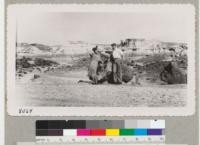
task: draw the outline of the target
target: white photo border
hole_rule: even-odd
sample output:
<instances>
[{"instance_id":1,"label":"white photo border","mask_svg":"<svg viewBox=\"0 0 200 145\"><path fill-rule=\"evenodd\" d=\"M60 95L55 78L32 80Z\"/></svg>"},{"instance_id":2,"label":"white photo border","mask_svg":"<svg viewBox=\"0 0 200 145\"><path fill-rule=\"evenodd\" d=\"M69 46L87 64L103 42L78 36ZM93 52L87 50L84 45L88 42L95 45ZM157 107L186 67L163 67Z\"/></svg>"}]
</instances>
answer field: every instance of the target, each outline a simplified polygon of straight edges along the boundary
<instances>
[{"instance_id":1,"label":"white photo border","mask_svg":"<svg viewBox=\"0 0 200 145\"><path fill-rule=\"evenodd\" d=\"M6 71L7 75L7 84L6 88L7 96L7 110L9 115L16 116L186 116L191 115L195 113L195 77L196 73L195 66L195 50L197 49L195 46L195 7L190 4L121 4L75 4L55 4L18 4L14 5L9 5L7 11L7 61L6 65L7 67ZM163 8L170 9L179 9L183 11L187 10L188 15L191 15L191 27L192 31L188 46L188 47L193 49L188 49L188 73L187 96L187 102L185 107L39 107L25 106L27 107L20 106L16 106L14 101L15 91L15 56L16 34L15 36L16 28L16 15L27 11L40 12L141 12L139 11L146 12L150 11L157 12ZM19 109L24 109L31 110L30 112L22 114L19 113Z\"/></svg>"}]
</instances>

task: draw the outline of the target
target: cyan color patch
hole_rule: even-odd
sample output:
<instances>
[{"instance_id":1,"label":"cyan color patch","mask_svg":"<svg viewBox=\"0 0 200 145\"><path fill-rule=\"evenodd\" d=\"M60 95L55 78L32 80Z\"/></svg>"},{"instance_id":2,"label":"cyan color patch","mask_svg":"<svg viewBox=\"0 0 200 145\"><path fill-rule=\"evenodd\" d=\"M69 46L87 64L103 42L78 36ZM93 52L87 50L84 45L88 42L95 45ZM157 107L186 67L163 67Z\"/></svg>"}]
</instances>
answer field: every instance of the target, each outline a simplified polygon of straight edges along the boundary
<instances>
[{"instance_id":1,"label":"cyan color patch","mask_svg":"<svg viewBox=\"0 0 200 145\"><path fill-rule=\"evenodd\" d=\"M134 129L134 135L138 135L143 136L147 135L147 129Z\"/></svg>"}]
</instances>

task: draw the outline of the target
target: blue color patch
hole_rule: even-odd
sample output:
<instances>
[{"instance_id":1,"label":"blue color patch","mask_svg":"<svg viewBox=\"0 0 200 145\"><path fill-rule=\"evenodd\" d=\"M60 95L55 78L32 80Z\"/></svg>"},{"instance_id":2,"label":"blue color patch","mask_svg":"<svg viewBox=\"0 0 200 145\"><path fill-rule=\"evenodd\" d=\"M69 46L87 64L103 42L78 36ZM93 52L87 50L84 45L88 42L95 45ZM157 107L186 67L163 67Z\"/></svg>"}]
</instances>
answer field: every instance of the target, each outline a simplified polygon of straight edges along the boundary
<instances>
[{"instance_id":1,"label":"blue color patch","mask_svg":"<svg viewBox=\"0 0 200 145\"><path fill-rule=\"evenodd\" d=\"M147 129L134 129L134 135L144 136L147 135Z\"/></svg>"}]
</instances>

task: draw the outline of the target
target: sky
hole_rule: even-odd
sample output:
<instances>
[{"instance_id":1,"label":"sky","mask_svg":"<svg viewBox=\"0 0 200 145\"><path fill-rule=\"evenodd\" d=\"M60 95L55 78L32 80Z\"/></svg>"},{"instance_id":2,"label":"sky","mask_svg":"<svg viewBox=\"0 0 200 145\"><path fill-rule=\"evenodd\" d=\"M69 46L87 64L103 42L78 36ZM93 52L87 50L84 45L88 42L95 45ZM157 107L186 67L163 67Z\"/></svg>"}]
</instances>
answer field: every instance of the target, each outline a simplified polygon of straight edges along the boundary
<instances>
[{"instance_id":1,"label":"sky","mask_svg":"<svg viewBox=\"0 0 200 145\"><path fill-rule=\"evenodd\" d=\"M66 45L68 41L85 41L91 43L105 44L109 44L114 42L117 43L128 38L139 38L152 39L164 41L169 42L187 42L191 36L191 19L187 13L173 12L169 12L161 11L160 13L156 12L137 12L121 13L107 12L103 13L93 12L54 12L44 12L19 15L17 19L17 36L18 42L34 43L39 43L49 45Z\"/></svg>"}]
</instances>

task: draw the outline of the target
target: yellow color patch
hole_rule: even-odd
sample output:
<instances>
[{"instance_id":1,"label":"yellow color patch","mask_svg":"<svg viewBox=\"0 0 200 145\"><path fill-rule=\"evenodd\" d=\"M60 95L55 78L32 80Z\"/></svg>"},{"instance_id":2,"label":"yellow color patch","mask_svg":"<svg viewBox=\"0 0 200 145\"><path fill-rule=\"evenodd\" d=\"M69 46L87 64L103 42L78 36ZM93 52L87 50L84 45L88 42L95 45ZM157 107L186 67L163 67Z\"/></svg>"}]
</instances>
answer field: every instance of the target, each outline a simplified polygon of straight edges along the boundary
<instances>
[{"instance_id":1,"label":"yellow color patch","mask_svg":"<svg viewBox=\"0 0 200 145\"><path fill-rule=\"evenodd\" d=\"M106 136L119 136L119 129L106 129Z\"/></svg>"}]
</instances>

